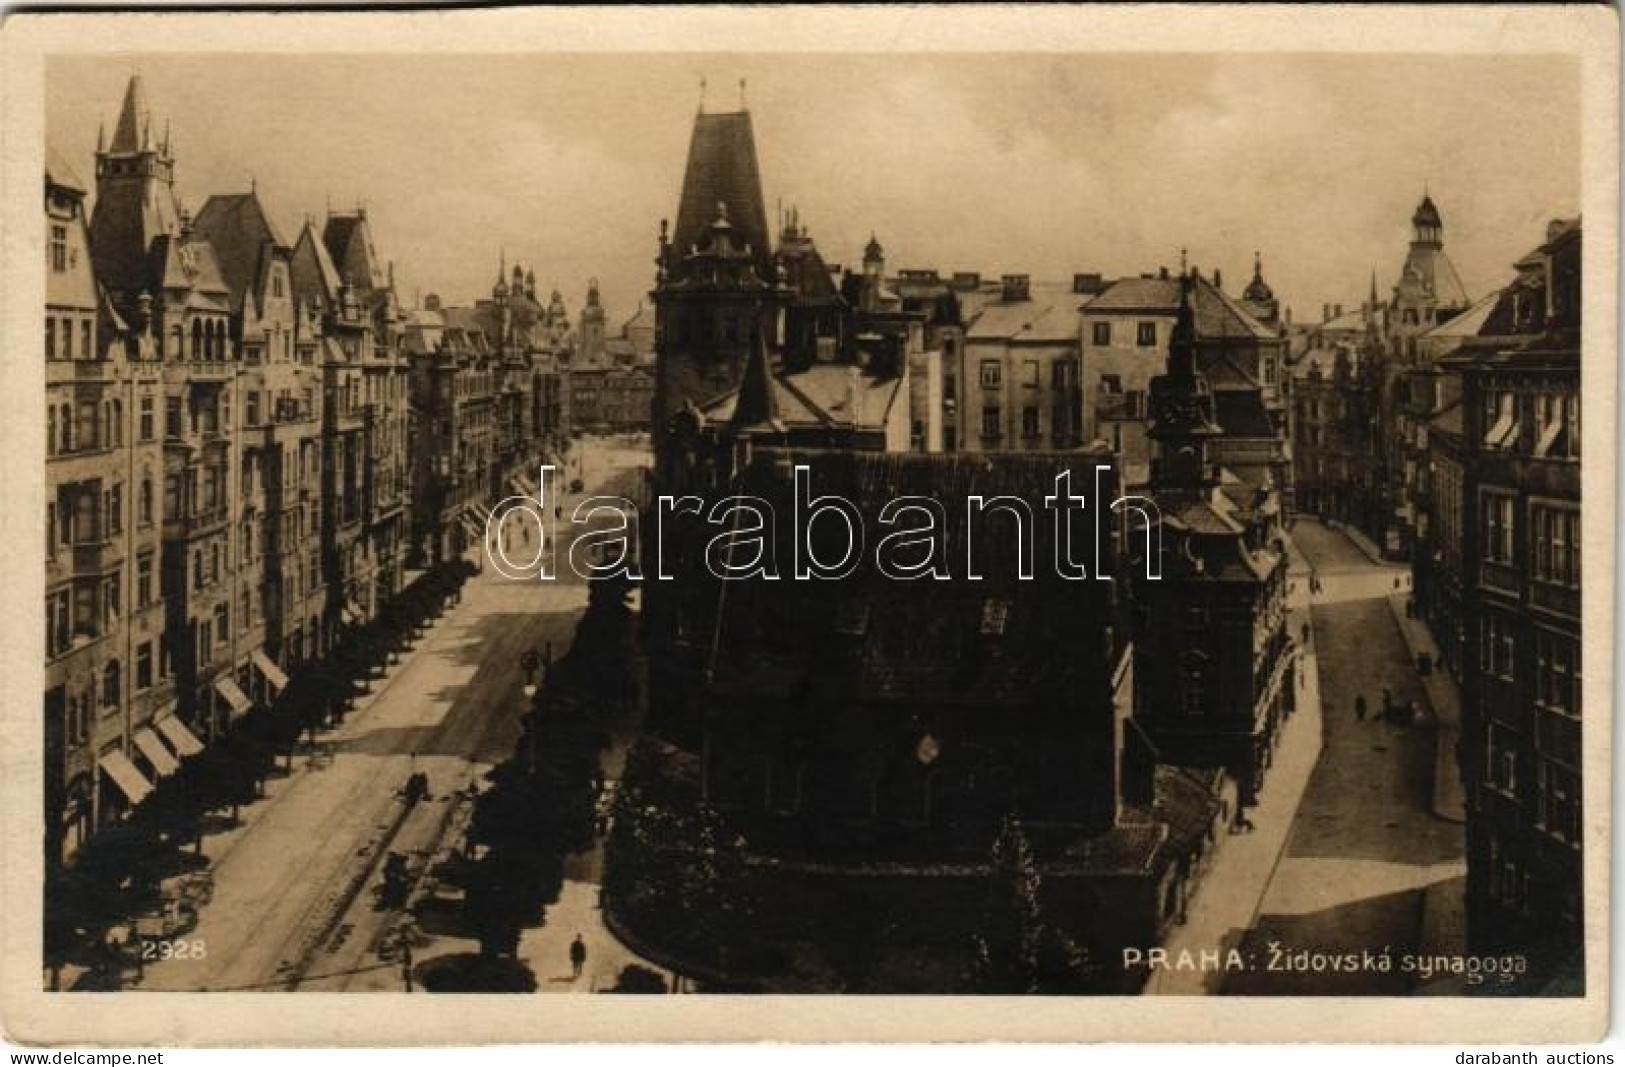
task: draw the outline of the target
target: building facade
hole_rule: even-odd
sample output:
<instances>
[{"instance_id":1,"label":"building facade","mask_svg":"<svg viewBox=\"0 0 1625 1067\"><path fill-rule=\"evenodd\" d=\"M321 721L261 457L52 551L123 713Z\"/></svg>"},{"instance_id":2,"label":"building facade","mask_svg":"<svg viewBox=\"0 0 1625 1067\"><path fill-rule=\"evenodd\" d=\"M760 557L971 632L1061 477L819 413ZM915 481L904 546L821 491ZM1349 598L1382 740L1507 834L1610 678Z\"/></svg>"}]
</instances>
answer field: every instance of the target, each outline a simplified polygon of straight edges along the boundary
<instances>
[{"instance_id":1,"label":"building facade","mask_svg":"<svg viewBox=\"0 0 1625 1067\"><path fill-rule=\"evenodd\" d=\"M1530 954L1530 989L1577 990L1583 981L1583 794L1580 772L1582 726L1580 428L1581 227L1577 218L1550 223L1543 243L1516 264L1517 278L1501 293L1480 334L1441 362L1462 380L1461 506L1460 537L1462 620L1477 666L1464 672L1460 769L1466 794L1468 863L1468 938L1475 951L1515 950Z\"/></svg>"}]
</instances>

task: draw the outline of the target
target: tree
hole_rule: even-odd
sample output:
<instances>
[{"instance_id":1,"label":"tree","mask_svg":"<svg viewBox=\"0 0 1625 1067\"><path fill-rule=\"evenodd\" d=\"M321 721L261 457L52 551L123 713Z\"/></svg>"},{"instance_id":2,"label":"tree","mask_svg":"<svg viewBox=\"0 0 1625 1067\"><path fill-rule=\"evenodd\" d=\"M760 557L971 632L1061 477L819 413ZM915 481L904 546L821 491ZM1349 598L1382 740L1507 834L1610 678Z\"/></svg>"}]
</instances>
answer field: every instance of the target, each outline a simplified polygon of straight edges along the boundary
<instances>
[{"instance_id":1,"label":"tree","mask_svg":"<svg viewBox=\"0 0 1625 1067\"><path fill-rule=\"evenodd\" d=\"M652 969L636 964L629 964L621 970L614 985L606 991L613 993L648 994L663 994L667 992L666 982L662 975Z\"/></svg>"},{"instance_id":2,"label":"tree","mask_svg":"<svg viewBox=\"0 0 1625 1067\"><path fill-rule=\"evenodd\" d=\"M987 897L979 930L974 939L973 986L980 992L1011 994L1083 992L1089 988L1090 970L1087 952L1064 931L1047 922L1043 905L1043 880L1030 843L1017 819L1007 817L993 845Z\"/></svg>"}]
</instances>

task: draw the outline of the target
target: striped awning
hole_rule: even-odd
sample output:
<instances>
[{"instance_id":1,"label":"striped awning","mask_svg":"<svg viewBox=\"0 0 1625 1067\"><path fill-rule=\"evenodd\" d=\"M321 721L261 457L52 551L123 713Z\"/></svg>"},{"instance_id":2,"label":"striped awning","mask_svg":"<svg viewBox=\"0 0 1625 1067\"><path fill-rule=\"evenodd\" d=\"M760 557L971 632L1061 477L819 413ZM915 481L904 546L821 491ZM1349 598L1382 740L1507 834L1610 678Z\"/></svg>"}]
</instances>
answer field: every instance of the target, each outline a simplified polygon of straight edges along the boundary
<instances>
[{"instance_id":1,"label":"striped awning","mask_svg":"<svg viewBox=\"0 0 1625 1067\"><path fill-rule=\"evenodd\" d=\"M251 654L252 661L271 687L274 693L279 693L289 685L289 679L279 666L266 655L262 649L255 649Z\"/></svg>"},{"instance_id":2,"label":"striped awning","mask_svg":"<svg viewBox=\"0 0 1625 1067\"><path fill-rule=\"evenodd\" d=\"M151 729L143 728L135 732L133 739L137 747L150 763L160 778L179 771L179 762Z\"/></svg>"},{"instance_id":3,"label":"striped awning","mask_svg":"<svg viewBox=\"0 0 1625 1067\"><path fill-rule=\"evenodd\" d=\"M159 721L155 724L158 730L183 758L200 753L204 746L179 718L172 715Z\"/></svg>"},{"instance_id":4,"label":"striped awning","mask_svg":"<svg viewBox=\"0 0 1625 1067\"><path fill-rule=\"evenodd\" d=\"M233 678L228 675L215 679L214 688L227 702L236 716L247 712L253 704L237 684Z\"/></svg>"},{"instance_id":5,"label":"striped awning","mask_svg":"<svg viewBox=\"0 0 1625 1067\"><path fill-rule=\"evenodd\" d=\"M115 749L103 754L98 761L99 766L118 786L132 806L138 804L153 792L153 787L122 751Z\"/></svg>"}]
</instances>

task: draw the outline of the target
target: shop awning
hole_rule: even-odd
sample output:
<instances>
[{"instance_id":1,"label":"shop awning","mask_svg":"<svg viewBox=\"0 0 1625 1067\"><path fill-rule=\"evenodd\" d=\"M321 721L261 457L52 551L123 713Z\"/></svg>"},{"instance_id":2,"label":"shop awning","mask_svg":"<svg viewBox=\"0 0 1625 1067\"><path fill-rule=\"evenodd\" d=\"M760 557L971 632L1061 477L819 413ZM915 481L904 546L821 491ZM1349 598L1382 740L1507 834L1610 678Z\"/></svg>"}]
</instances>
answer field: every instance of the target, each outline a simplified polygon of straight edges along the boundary
<instances>
[{"instance_id":1,"label":"shop awning","mask_svg":"<svg viewBox=\"0 0 1625 1067\"><path fill-rule=\"evenodd\" d=\"M270 685L274 693L279 693L289 685L289 679L279 666L266 655L262 649L255 649L251 654L251 659Z\"/></svg>"},{"instance_id":2,"label":"shop awning","mask_svg":"<svg viewBox=\"0 0 1625 1067\"><path fill-rule=\"evenodd\" d=\"M253 704L231 676L223 676L215 680L214 686L217 692L224 697L236 715L240 715L247 712Z\"/></svg>"},{"instance_id":3,"label":"shop awning","mask_svg":"<svg viewBox=\"0 0 1625 1067\"><path fill-rule=\"evenodd\" d=\"M138 804L153 791L153 787L123 752L116 749L103 754L98 761L103 771L112 778L129 801L132 806Z\"/></svg>"},{"instance_id":4,"label":"shop awning","mask_svg":"<svg viewBox=\"0 0 1625 1067\"><path fill-rule=\"evenodd\" d=\"M484 539L484 530L476 521L465 514L466 515L460 516L460 521L467 534L473 541L478 542Z\"/></svg>"},{"instance_id":5,"label":"shop awning","mask_svg":"<svg viewBox=\"0 0 1625 1067\"><path fill-rule=\"evenodd\" d=\"M157 729L183 758L203 752L203 745L179 718L172 715L156 723Z\"/></svg>"},{"instance_id":6,"label":"shop awning","mask_svg":"<svg viewBox=\"0 0 1625 1067\"><path fill-rule=\"evenodd\" d=\"M167 776L179 770L179 762L150 729L141 728L134 735L134 743L151 764L159 777Z\"/></svg>"},{"instance_id":7,"label":"shop awning","mask_svg":"<svg viewBox=\"0 0 1625 1067\"><path fill-rule=\"evenodd\" d=\"M509 476L508 484L519 496L528 496L531 492L518 475Z\"/></svg>"}]
</instances>

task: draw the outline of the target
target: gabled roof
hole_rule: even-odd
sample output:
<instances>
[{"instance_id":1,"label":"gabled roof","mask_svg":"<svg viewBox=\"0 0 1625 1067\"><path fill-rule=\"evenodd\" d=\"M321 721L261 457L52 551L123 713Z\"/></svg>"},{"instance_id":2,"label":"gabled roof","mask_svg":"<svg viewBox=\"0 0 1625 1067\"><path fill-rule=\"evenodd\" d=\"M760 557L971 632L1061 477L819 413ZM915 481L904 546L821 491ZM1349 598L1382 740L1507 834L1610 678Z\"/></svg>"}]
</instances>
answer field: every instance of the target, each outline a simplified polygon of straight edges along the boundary
<instances>
[{"instance_id":1,"label":"gabled roof","mask_svg":"<svg viewBox=\"0 0 1625 1067\"><path fill-rule=\"evenodd\" d=\"M316 300L324 308L330 308L336 299L342 282L323 241L317 237L313 224L307 220L295 245L291 265L292 284L296 298L301 305Z\"/></svg>"},{"instance_id":2,"label":"gabled roof","mask_svg":"<svg viewBox=\"0 0 1625 1067\"><path fill-rule=\"evenodd\" d=\"M769 409L774 425L787 428L825 427L877 430L884 429L903 381L902 377L880 378L848 364L818 363L799 371L769 375L772 387ZM732 389L701 406L701 411L707 422L725 424L733 421L740 404L741 388ZM761 399L747 397L747 405L759 409L751 415L752 424L760 422Z\"/></svg>"},{"instance_id":3,"label":"gabled roof","mask_svg":"<svg viewBox=\"0 0 1625 1067\"><path fill-rule=\"evenodd\" d=\"M1278 339L1278 333L1258 321L1236 300L1221 291L1203 276L1194 277L1192 303L1198 340L1208 340L1230 338L1257 339ZM1176 277L1126 278L1114 282L1084 306L1085 315L1092 313L1119 314L1137 312L1171 315L1177 311L1180 298L1180 280Z\"/></svg>"},{"instance_id":4,"label":"gabled roof","mask_svg":"<svg viewBox=\"0 0 1625 1067\"><path fill-rule=\"evenodd\" d=\"M369 290L384 288L385 280L372 245L370 230L365 213L359 210L352 214L329 215L324 228L323 243L341 278L359 289Z\"/></svg>"},{"instance_id":5,"label":"gabled roof","mask_svg":"<svg viewBox=\"0 0 1625 1067\"><path fill-rule=\"evenodd\" d=\"M45 177L49 183L63 189L83 194L89 189L55 144L48 139L45 146Z\"/></svg>"},{"instance_id":6,"label":"gabled roof","mask_svg":"<svg viewBox=\"0 0 1625 1067\"><path fill-rule=\"evenodd\" d=\"M217 258L222 276L231 293L233 306L240 308L258 278L265 245L288 250L288 245L270 219L253 191L245 194L214 195L207 200L194 222L194 234L210 243Z\"/></svg>"}]
</instances>

